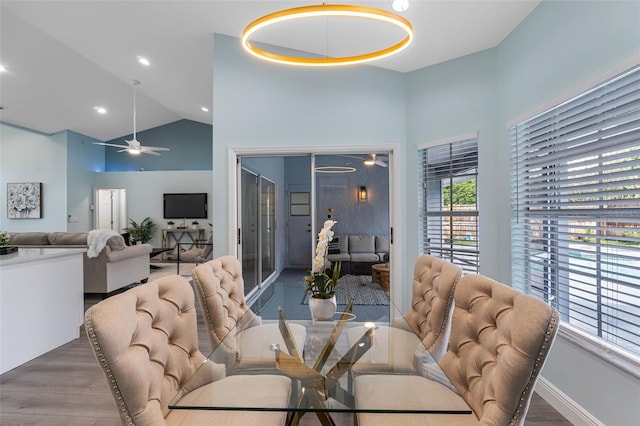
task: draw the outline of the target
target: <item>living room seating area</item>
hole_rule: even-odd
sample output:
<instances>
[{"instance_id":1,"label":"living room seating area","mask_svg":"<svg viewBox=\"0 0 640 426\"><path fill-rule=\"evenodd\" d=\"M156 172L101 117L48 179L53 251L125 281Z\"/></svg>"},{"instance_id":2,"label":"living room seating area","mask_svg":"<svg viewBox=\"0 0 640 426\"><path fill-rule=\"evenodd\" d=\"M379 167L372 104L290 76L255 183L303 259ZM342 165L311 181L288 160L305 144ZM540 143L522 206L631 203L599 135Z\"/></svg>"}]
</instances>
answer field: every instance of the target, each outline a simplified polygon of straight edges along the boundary
<instances>
[{"instance_id":1,"label":"living room seating area","mask_svg":"<svg viewBox=\"0 0 640 426\"><path fill-rule=\"evenodd\" d=\"M85 253L83 260L84 292L106 294L123 288L134 283L148 279L150 271L150 254L152 250L152 246L148 244L141 244L127 247L121 237L117 236L107 240L106 245L97 257L89 258ZM24 232L20 233L10 233L11 243L21 248L89 248L87 240L89 233L79 232Z\"/></svg>"},{"instance_id":2,"label":"living room seating area","mask_svg":"<svg viewBox=\"0 0 640 426\"><path fill-rule=\"evenodd\" d=\"M342 262L341 274L369 275L371 272L371 265L379 263L386 262L389 254L390 248L389 237L380 235L335 235L329 247L328 260L332 262Z\"/></svg>"}]
</instances>

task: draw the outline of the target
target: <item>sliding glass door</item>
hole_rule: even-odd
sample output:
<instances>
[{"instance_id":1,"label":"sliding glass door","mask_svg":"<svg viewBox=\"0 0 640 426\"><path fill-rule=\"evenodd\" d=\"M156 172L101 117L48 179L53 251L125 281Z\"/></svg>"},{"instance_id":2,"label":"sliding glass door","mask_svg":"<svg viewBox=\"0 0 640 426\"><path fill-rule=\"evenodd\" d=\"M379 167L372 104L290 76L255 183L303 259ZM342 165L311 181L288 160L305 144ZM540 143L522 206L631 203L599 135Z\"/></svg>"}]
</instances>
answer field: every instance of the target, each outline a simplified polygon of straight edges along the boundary
<instances>
[{"instance_id":1,"label":"sliding glass door","mask_svg":"<svg viewBox=\"0 0 640 426\"><path fill-rule=\"evenodd\" d=\"M275 250L276 244L274 231L276 227L276 187L275 183L264 177L245 168L241 168L240 179L241 186L240 199L241 204L240 213L240 219L241 227L238 233L241 256L245 295L249 294L275 271Z\"/></svg>"}]
</instances>

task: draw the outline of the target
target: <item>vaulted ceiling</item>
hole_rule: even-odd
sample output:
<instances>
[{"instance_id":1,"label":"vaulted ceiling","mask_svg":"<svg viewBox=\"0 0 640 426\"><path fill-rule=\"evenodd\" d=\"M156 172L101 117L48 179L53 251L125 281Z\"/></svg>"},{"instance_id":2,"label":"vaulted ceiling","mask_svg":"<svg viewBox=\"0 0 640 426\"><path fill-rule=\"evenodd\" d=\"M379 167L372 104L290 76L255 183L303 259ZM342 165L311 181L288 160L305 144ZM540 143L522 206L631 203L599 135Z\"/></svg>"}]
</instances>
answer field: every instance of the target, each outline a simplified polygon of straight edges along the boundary
<instances>
[{"instance_id":1,"label":"vaulted ceiling","mask_svg":"<svg viewBox=\"0 0 640 426\"><path fill-rule=\"evenodd\" d=\"M183 119L211 124L213 120L213 33L239 37L247 24L265 14L281 9L313 4L305 1L112 1L98 0L72 1L21 1L1 0L0 5L0 62L6 69L0 76L0 120L46 133L53 133L68 129L102 140L108 140L132 133L132 78L143 83L137 87L138 131ZM402 14L414 27L415 39L408 49L395 56L361 66L376 66L400 72L407 72L497 46L541 1L498 1L476 0L457 1L411 0L409 9ZM322 54L330 42L297 35L297 27L284 27L279 30L265 31L258 40L278 46ZM394 36L387 29L359 24L341 32L331 29L348 46L363 51ZM348 3L391 10L391 1L353 1ZM152 64L146 68L136 61L139 56L147 57ZM94 106L104 106L108 113L99 115Z\"/></svg>"}]
</instances>

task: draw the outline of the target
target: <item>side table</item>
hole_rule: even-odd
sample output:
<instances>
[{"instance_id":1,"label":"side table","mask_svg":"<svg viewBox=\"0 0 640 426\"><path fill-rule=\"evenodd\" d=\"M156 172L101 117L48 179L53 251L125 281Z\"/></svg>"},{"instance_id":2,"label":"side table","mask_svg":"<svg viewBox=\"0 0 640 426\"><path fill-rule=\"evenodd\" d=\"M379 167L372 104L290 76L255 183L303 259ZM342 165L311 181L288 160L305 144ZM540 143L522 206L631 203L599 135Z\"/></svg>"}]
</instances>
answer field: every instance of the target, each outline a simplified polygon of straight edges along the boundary
<instances>
[{"instance_id":1,"label":"side table","mask_svg":"<svg viewBox=\"0 0 640 426\"><path fill-rule=\"evenodd\" d=\"M379 283L383 290L388 291L390 287L389 284L389 275L390 269L388 263L381 264L376 264L372 265L372 270L371 274L373 283Z\"/></svg>"}]
</instances>

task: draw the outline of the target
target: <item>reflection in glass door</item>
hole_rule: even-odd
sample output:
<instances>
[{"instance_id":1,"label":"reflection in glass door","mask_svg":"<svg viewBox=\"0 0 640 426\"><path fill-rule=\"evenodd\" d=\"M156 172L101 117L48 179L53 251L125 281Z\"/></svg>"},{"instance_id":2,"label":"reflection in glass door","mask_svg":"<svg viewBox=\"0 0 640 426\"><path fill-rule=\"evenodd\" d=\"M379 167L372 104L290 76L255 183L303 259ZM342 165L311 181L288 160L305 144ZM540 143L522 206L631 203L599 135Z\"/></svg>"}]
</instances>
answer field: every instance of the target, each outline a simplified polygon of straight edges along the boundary
<instances>
[{"instance_id":1,"label":"reflection in glass door","mask_svg":"<svg viewBox=\"0 0 640 426\"><path fill-rule=\"evenodd\" d=\"M275 247L276 211L275 207L276 201L276 187L275 183L242 167L241 172L241 222L240 239L245 295L249 294L275 271Z\"/></svg>"},{"instance_id":2,"label":"reflection in glass door","mask_svg":"<svg viewBox=\"0 0 640 426\"><path fill-rule=\"evenodd\" d=\"M261 219L260 226L261 252L261 273L260 281L264 281L270 275L275 271L275 216L276 188L275 183L261 176L260 179L260 190L261 196L260 215Z\"/></svg>"},{"instance_id":3,"label":"reflection in glass door","mask_svg":"<svg viewBox=\"0 0 640 426\"><path fill-rule=\"evenodd\" d=\"M259 181L257 175L243 168L241 171L241 222L240 239L242 258L242 270L243 274L245 295L250 293L258 284L258 225L258 205Z\"/></svg>"}]
</instances>

